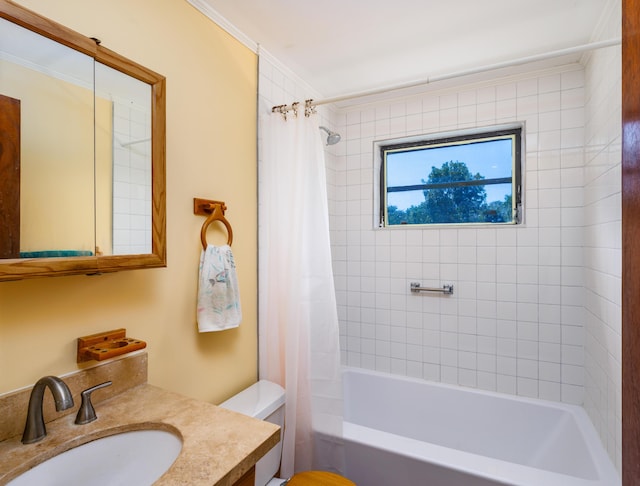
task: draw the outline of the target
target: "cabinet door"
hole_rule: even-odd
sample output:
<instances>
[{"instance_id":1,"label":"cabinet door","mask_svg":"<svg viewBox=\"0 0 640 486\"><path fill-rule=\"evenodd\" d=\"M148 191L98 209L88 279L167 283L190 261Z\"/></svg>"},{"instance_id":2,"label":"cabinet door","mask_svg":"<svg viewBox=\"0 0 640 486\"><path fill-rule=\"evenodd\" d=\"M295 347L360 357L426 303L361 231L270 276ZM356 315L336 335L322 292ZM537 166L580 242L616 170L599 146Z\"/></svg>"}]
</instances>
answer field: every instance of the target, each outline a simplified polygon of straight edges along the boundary
<instances>
[{"instance_id":1,"label":"cabinet door","mask_svg":"<svg viewBox=\"0 0 640 486\"><path fill-rule=\"evenodd\" d=\"M20 246L20 100L5 96L0 94L0 227L3 231L0 235L0 258L19 258Z\"/></svg>"},{"instance_id":2,"label":"cabinet door","mask_svg":"<svg viewBox=\"0 0 640 486\"><path fill-rule=\"evenodd\" d=\"M237 481L234 484L234 486L254 486L255 482L255 467L252 467L250 470Z\"/></svg>"}]
</instances>

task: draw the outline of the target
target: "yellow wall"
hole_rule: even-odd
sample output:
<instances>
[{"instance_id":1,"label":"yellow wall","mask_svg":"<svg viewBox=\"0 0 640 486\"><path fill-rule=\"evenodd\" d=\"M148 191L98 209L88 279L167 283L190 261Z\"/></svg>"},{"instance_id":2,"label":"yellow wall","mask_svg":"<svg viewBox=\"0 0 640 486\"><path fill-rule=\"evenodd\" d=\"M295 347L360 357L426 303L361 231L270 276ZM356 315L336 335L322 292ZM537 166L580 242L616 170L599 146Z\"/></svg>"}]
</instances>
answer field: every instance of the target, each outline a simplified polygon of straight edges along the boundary
<instances>
[{"instance_id":1,"label":"yellow wall","mask_svg":"<svg viewBox=\"0 0 640 486\"><path fill-rule=\"evenodd\" d=\"M125 326L129 335L148 342L150 383L200 399L219 402L257 379L257 275L256 121L257 57L183 0L21 0L17 2L86 35L100 38L103 45L160 73L167 77L167 222L168 268L132 271L94 277L75 276L0 283L0 393L33 383L44 374L62 374L76 369L75 356L76 337ZM201 248L199 238L203 217L192 215L193 196L227 201L227 217L234 229L234 253L238 271L244 320L239 329L216 333L198 334L195 316L198 262ZM226 236L213 225L209 232L210 243L226 242Z\"/></svg>"},{"instance_id":2,"label":"yellow wall","mask_svg":"<svg viewBox=\"0 0 640 486\"><path fill-rule=\"evenodd\" d=\"M94 172L93 167L94 139L92 126L94 117L94 95L90 90L8 61L0 61L0 92L4 95L20 100L21 180L20 251L57 250L94 250L94 201L93 190ZM87 56L87 69L91 71L92 67ZM75 190L70 190L69 186L75 186Z\"/></svg>"}]
</instances>

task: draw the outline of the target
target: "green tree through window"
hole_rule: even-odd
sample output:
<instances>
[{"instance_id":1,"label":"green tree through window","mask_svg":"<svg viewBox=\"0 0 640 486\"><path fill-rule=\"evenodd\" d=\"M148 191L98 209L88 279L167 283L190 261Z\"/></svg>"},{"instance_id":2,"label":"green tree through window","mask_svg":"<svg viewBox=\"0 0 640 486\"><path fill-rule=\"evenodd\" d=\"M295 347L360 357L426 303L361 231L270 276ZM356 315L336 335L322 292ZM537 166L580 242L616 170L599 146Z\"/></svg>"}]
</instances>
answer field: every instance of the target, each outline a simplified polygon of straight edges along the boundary
<instances>
[{"instance_id":1,"label":"green tree through window","mask_svg":"<svg viewBox=\"0 0 640 486\"><path fill-rule=\"evenodd\" d=\"M511 195L506 195L503 201L486 202L486 191L483 185L471 185L459 184L471 181L481 181L485 179L480 173L471 174L465 163L457 161L447 161L439 168L433 167L426 181L422 180L423 184L431 188L423 190L425 200L421 204L410 207L403 211L394 206L388 206L389 224L434 224L480 222L494 223L511 221Z\"/></svg>"},{"instance_id":2,"label":"green tree through window","mask_svg":"<svg viewBox=\"0 0 640 486\"><path fill-rule=\"evenodd\" d=\"M427 189L423 191L425 198L426 213L431 223L460 223L478 220L482 206L486 203L486 192L483 186L469 186L451 185L446 187ZM434 184L453 183L485 179L478 173L472 175L465 163L449 161L444 163L441 168L433 167L426 183L430 185Z\"/></svg>"},{"instance_id":3,"label":"green tree through window","mask_svg":"<svg viewBox=\"0 0 640 486\"><path fill-rule=\"evenodd\" d=\"M380 147L384 164L382 195L386 204L383 208L385 225L496 223L515 223L513 199L515 194L517 207L520 197L520 128L424 142L399 143Z\"/></svg>"}]
</instances>

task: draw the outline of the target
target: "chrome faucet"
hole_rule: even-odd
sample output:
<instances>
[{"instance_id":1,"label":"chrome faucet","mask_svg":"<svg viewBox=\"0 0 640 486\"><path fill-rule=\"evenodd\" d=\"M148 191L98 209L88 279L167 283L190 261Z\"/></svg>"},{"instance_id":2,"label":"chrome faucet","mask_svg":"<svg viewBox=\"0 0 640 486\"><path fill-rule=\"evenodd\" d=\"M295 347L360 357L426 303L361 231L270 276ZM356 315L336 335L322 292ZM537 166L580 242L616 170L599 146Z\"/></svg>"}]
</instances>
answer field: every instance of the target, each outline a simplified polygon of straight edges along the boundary
<instances>
[{"instance_id":1,"label":"chrome faucet","mask_svg":"<svg viewBox=\"0 0 640 486\"><path fill-rule=\"evenodd\" d=\"M45 388L49 387L54 398L56 410L61 411L71 408L74 404L71 392L66 384L61 379L54 376L45 376L37 381L31 392L28 408L28 412L24 431L22 439L22 444L30 444L42 440L46 435L46 430L43 415L43 401Z\"/></svg>"}]
</instances>

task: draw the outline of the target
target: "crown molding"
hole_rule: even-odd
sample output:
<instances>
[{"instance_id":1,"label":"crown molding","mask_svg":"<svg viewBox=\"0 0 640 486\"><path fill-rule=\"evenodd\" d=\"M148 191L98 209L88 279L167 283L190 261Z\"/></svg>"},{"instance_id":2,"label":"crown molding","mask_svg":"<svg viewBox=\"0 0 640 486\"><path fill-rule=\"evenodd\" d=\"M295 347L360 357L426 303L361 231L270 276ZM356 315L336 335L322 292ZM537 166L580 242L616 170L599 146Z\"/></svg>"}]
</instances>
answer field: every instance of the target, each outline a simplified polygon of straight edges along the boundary
<instances>
[{"instance_id":1,"label":"crown molding","mask_svg":"<svg viewBox=\"0 0 640 486\"><path fill-rule=\"evenodd\" d=\"M187 2L207 17L253 52L257 54L258 52L258 44L240 30L233 24L219 13L204 0L187 0Z\"/></svg>"}]
</instances>

